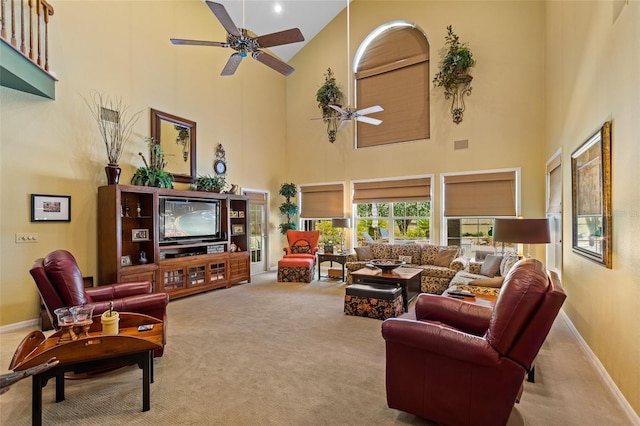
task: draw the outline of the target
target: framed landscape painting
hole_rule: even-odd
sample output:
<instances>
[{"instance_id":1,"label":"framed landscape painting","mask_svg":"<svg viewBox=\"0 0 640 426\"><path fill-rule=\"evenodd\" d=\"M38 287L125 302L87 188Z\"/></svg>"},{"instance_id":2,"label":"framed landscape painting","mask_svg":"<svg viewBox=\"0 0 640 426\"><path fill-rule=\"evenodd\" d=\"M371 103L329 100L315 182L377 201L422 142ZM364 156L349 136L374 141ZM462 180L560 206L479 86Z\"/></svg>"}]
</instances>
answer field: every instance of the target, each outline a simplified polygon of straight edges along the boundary
<instances>
[{"instance_id":1,"label":"framed landscape painting","mask_svg":"<svg viewBox=\"0 0 640 426\"><path fill-rule=\"evenodd\" d=\"M611 122L607 121L601 129L571 154L572 186L572 228L573 238L572 247L574 252L611 269L612 248L611 241L612 214L611 209Z\"/></svg>"}]
</instances>

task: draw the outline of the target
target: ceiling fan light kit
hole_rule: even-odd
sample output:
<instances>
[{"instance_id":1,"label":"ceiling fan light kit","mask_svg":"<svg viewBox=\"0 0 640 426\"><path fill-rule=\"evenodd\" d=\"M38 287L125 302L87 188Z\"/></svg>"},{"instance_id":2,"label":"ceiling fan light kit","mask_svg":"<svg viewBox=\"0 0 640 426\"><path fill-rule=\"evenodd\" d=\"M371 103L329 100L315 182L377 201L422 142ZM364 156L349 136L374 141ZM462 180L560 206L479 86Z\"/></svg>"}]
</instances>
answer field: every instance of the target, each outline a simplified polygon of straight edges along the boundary
<instances>
[{"instance_id":1,"label":"ceiling fan light kit","mask_svg":"<svg viewBox=\"0 0 640 426\"><path fill-rule=\"evenodd\" d=\"M226 42L207 41L171 38L171 42L176 45L186 45L209 46L231 48L236 51L229 58L221 73L222 76L233 75L244 57L249 55L254 59L264 64L287 77L296 70L280 59L260 49L304 41L304 37L298 28L294 28L261 36L252 36L249 30L237 27L225 9L224 5L206 0L204 1L228 33ZM243 1L243 17L244 15L244 0Z\"/></svg>"}]
</instances>

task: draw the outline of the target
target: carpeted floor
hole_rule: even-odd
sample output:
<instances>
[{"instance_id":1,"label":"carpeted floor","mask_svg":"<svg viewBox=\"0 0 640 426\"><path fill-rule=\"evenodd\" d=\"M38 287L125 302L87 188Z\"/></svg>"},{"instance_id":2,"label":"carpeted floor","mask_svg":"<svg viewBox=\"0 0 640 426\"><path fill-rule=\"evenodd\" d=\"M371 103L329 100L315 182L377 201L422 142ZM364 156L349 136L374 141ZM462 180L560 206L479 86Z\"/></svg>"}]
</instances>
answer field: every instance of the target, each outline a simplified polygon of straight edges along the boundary
<instances>
[{"instance_id":1,"label":"carpeted floor","mask_svg":"<svg viewBox=\"0 0 640 426\"><path fill-rule=\"evenodd\" d=\"M169 305L168 343L163 357L155 360L155 382L151 387L151 412L141 413L141 369L130 367L96 378L66 382L66 401L56 404L53 381L43 389L43 425L58 425L74 423L89 425L388 425L396 424L431 425L427 421L388 408L386 404L384 377L385 360L384 343L380 333L381 321L343 315L344 283L325 279L308 284L296 283L276 283L274 272L253 277L254 282L173 301ZM509 425L627 425L629 421L582 352L560 317L538 356L536 384L526 383L522 403L516 406ZM31 421L31 380L25 378L0 397L0 424L5 425L28 425ZM6 369L16 346L29 330L0 334L0 363Z\"/></svg>"}]
</instances>

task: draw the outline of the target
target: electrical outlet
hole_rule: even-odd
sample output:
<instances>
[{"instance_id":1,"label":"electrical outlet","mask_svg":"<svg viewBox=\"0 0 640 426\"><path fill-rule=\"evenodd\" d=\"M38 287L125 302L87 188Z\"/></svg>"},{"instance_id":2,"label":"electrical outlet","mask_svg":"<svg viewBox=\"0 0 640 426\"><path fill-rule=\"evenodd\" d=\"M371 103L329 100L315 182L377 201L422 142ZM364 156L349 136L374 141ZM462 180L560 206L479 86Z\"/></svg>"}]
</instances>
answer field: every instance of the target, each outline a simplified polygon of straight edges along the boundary
<instances>
[{"instance_id":1,"label":"electrical outlet","mask_svg":"<svg viewBox=\"0 0 640 426\"><path fill-rule=\"evenodd\" d=\"M31 243L38 242L39 240L39 234L37 233L16 233L15 236L15 242L18 243Z\"/></svg>"}]
</instances>

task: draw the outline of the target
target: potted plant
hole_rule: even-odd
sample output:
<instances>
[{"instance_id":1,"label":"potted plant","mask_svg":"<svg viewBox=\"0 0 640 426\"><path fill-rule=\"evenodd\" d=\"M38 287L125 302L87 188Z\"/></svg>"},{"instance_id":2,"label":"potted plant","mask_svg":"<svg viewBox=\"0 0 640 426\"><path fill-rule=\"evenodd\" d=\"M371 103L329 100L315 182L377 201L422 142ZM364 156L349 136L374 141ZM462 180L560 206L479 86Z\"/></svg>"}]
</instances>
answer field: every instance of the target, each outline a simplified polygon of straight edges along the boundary
<instances>
[{"instance_id":1,"label":"potted plant","mask_svg":"<svg viewBox=\"0 0 640 426\"><path fill-rule=\"evenodd\" d=\"M458 36L453 32L451 24L447 28L447 34L445 38L446 50L444 55L439 65L439 70L435 75L433 81L435 87L443 87L445 92L445 99L453 98L451 109L453 120L458 125L462 120L462 115L464 111L464 106L463 95L471 95L471 88L470 84L473 78L468 71L474 66L476 62L470 49L465 43L461 43Z\"/></svg>"},{"instance_id":2,"label":"potted plant","mask_svg":"<svg viewBox=\"0 0 640 426\"><path fill-rule=\"evenodd\" d=\"M439 70L434 77L433 82L436 87L443 87L446 92L452 93L461 84L472 79L468 72L475 64L472 53L468 46L464 43L460 43L459 38L453 31L451 25L447 27L447 35L444 42L448 46L439 66Z\"/></svg>"},{"instance_id":3,"label":"potted plant","mask_svg":"<svg viewBox=\"0 0 640 426\"><path fill-rule=\"evenodd\" d=\"M226 186L226 182L223 176L219 176L199 175L194 181L192 185L192 189L196 191L212 192L216 193L220 193Z\"/></svg>"},{"instance_id":4,"label":"potted plant","mask_svg":"<svg viewBox=\"0 0 640 426\"><path fill-rule=\"evenodd\" d=\"M286 216L287 222L279 224L279 228L282 235L286 235L288 229L297 230L297 224L290 219L298 213L298 206L290 200L297 195L297 186L293 183L283 183L280 188L279 193L281 196L285 197L286 201L280 205L279 210L282 215Z\"/></svg>"},{"instance_id":5,"label":"potted plant","mask_svg":"<svg viewBox=\"0 0 640 426\"><path fill-rule=\"evenodd\" d=\"M142 111L138 111L129 117L127 107L123 103L121 98L112 99L96 91L92 91L90 95L90 100L83 98L97 124L105 146L107 151L108 164L105 168L107 176L108 184L116 184L118 183L121 170L118 163L123 151L124 147L132 132L133 127L138 120Z\"/></svg>"},{"instance_id":6,"label":"potted plant","mask_svg":"<svg viewBox=\"0 0 640 426\"><path fill-rule=\"evenodd\" d=\"M145 137L145 141L149 144L150 158L150 165L147 161L142 152L138 153L145 165L144 167L139 167L134 174L131 180L132 185L146 186L162 188L173 188L173 178L172 174L163 169L166 165L161 145L153 138Z\"/></svg>"},{"instance_id":7,"label":"potted plant","mask_svg":"<svg viewBox=\"0 0 640 426\"><path fill-rule=\"evenodd\" d=\"M337 111L328 106L332 104L340 105L344 97L342 92L336 81L331 68L327 68L327 73L324 74L325 78L324 84L320 87L316 93L316 98L318 105L322 112L323 121L327 123L328 127L327 130L330 142L334 142L337 129L336 120L339 115Z\"/></svg>"}]
</instances>

